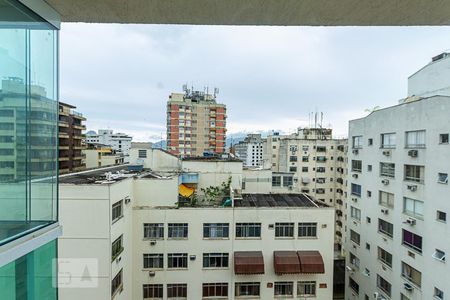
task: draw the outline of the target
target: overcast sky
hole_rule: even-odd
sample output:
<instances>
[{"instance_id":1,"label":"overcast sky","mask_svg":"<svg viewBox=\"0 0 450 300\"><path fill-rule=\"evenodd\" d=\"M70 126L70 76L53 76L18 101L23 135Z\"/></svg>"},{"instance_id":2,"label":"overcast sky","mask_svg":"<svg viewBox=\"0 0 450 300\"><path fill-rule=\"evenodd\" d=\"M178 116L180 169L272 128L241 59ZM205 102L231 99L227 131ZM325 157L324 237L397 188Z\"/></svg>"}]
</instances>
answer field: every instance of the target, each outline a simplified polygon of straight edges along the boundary
<instances>
[{"instance_id":1,"label":"overcast sky","mask_svg":"<svg viewBox=\"0 0 450 300\"><path fill-rule=\"evenodd\" d=\"M450 27L242 27L206 26L128 25L63 24L61 34L61 101L75 105L87 118L88 131L106 128L131 134L138 141L154 141L165 135L166 100L171 92L181 92L184 82L201 90L206 86L220 88L218 100L228 106L228 133L274 130L293 131L299 126L308 126L308 112L317 111L324 113L324 126L332 126L337 137L346 136L348 120L365 116L364 110L376 106L384 107L396 104L399 99L405 97L407 88L407 77L430 61L431 57L450 48Z\"/></svg>"}]
</instances>

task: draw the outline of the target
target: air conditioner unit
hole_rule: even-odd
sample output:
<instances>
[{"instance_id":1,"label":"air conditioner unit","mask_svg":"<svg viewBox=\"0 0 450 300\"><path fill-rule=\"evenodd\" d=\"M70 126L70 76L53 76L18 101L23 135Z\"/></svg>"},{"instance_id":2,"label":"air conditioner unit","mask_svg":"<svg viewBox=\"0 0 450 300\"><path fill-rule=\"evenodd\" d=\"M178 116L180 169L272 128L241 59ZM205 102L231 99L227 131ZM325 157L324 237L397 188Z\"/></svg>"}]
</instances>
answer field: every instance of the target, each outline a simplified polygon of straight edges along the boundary
<instances>
[{"instance_id":1,"label":"air conditioner unit","mask_svg":"<svg viewBox=\"0 0 450 300\"><path fill-rule=\"evenodd\" d=\"M418 155L418 150L409 150L408 153L409 156L412 157L417 157Z\"/></svg>"},{"instance_id":2,"label":"air conditioner unit","mask_svg":"<svg viewBox=\"0 0 450 300\"><path fill-rule=\"evenodd\" d=\"M291 186L290 184L288 187L289 190L292 190L293 188L292 184Z\"/></svg>"},{"instance_id":3,"label":"air conditioner unit","mask_svg":"<svg viewBox=\"0 0 450 300\"><path fill-rule=\"evenodd\" d=\"M413 289L413 286L412 285L408 283L404 283L404 286L405 290L410 291L414 290Z\"/></svg>"},{"instance_id":4,"label":"air conditioner unit","mask_svg":"<svg viewBox=\"0 0 450 300\"><path fill-rule=\"evenodd\" d=\"M156 240L151 240L150 243L151 246L157 245L155 244L157 243Z\"/></svg>"},{"instance_id":5,"label":"air conditioner unit","mask_svg":"<svg viewBox=\"0 0 450 300\"><path fill-rule=\"evenodd\" d=\"M411 191L416 191L417 189L417 185L407 185L407 189Z\"/></svg>"},{"instance_id":6,"label":"air conditioner unit","mask_svg":"<svg viewBox=\"0 0 450 300\"><path fill-rule=\"evenodd\" d=\"M115 261L117 263L119 263L121 261L121 257L120 256L116 258Z\"/></svg>"},{"instance_id":7,"label":"air conditioner unit","mask_svg":"<svg viewBox=\"0 0 450 300\"><path fill-rule=\"evenodd\" d=\"M131 199L128 197L126 197L125 200L125 204L127 204L131 202Z\"/></svg>"},{"instance_id":8,"label":"air conditioner unit","mask_svg":"<svg viewBox=\"0 0 450 300\"><path fill-rule=\"evenodd\" d=\"M379 294L378 292L374 292L373 296L376 300L377 298L378 300Z\"/></svg>"},{"instance_id":9,"label":"air conditioner unit","mask_svg":"<svg viewBox=\"0 0 450 300\"><path fill-rule=\"evenodd\" d=\"M381 153L386 156L390 156L391 155L391 151L390 150L386 150Z\"/></svg>"},{"instance_id":10,"label":"air conditioner unit","mask_svg":"<svg viewBox=\"0 0 450 300\"><path fill-rule=\"evenodd\" d=\"M370 275L370 271L366 269L366 270L363 271L362 274L367 277L371 276Z\"/></svg>"},{"instance_id":11,"label":"air conditioner unit","mask_svg":"<svg viewBox=\"0 0 450 300\"><path fill-rule=\"evenodd\" d=\"M407 219L402 223L410 225L412 226L416 224L416 220L412 218L409 218Z\"/></svg>"},{"instance_id":12,"label":"air conditioner unit","mask_svg":"<svg viewBox=\"0 0 450 300\"><path fill-rule=\"evenodd\" d=\"M380 182L382 182L382 184L387 185L389 184L389 180L388 179L384 179Z\"/></svg>"},{"instance_id":13,"label":"air conditioner unit","mask_svg":"<svg viewBox=\"0 0 450 300\"><path fill-rule=\"evenodd\" d=\"M359 150L357 149L355 149L351 152L356 155L359 153Z\"/></svg>"},{"instance_id":14,"label":"air conditioner unit","mask_svg":"<svg viewBox=\"0 0 450 300\"><path fill-rule=\"evenodd\" d=\"M381 211L382 213L387 215L389 212L389 210L387 209L381 209Z\"/></svg>"},{"instance_id":15,"label":"air conditioner unit","mask_svg":"<svg viewBox=\"0 0 450 300\"><path fill-rule=\"evenodd\" d=\"M352 201L357 202L357 198L352 198Z\"/></svg>"},{"instance_id":16,"label":"air conditioner unit","mask_svg":"<svg viewBox=\"0 0 450 300\"><path fill-rule=\"evenodd\" d=\"M154 277L156 275L154 271L149 271L149 275L150 277Z\"/></svg>"},{"instance_id":17,"label":"air conditioner unit","mask_svg":"<svg viewBox=\"0 0 450 300\"><path fill-rule=\"evenodd\" d=\"M351 267L347 265L346 268L347 271L350 272L354 272L354 269Z\"/></svg>"},{"instance_id":18,"label":"air conditioner unit","mask_svg":"<svg viewBox=\"0 0 450 300\"><path fill-rule=\"evenodd\" d=\"M352 177L354 178L358 178L358 174L353 174Z\"/></svg>"}]
</instances>

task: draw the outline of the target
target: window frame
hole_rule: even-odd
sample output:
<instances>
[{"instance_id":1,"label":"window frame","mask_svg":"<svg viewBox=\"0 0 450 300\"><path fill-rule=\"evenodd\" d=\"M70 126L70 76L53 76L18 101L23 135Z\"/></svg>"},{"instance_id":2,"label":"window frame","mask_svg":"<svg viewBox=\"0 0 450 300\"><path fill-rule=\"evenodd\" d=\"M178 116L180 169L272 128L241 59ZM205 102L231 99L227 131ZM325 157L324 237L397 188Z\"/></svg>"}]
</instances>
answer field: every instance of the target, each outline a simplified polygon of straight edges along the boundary
<instances>
[{"instance_id":1,"label":"window frame","mask_svg":"<svg viewBox=\"0 0 450 300\"><path fill-rule=\"evenodd\" d=\"M143 269L163 269L164 267L164 254L162 253L143 253ZM153 266L155 265L154 261L157 261L157 266ZM147 261L147 265L146 263Z\"/></svg>"},{"instance_id":2,"label":"window frame","mask_svg":"<svg viewBox=\"0 0 450 300\"><path fill-rule=\"evenodd\" d=\"M420 200L414 199L407 197L403 197L403 213L406 215L423 220L424 216L424 202ZM417 211L416 207L419 202L422 206L422 213L415 212ZM408 209L407 208L407 203L408 201L412 201L413 210L412 211Z\"/></svg>"},{"instance_id":3,"label":"window frame","mask_svg":"<svg viewBox=\"0 0 450 300\"><path fill-rule=\"evenodd\" d=\"M187 284L185 283L175 283L173 284L167 284L167 288L166 286L167 292L167 299L187 299Z\"/></svg>"},{"instance_id":4,"label":"window frame","mask_svg":"<svg viewBox=\"0 0 450 300\"><path fill-rule=\"evenodd\" d=\"M244 298L256 297L260 297L261 295L261 283L259 282L235 282L235 297L240 297L238 298L246 297ZM247 291L243 294L240 293L242 293L241 288L246 288ZM254 288L254 292L252 291Z\"/></svg>"},{"instance_id":5,"label":"window frame","mask_svg":"<svg viewBox=\"0 0 450 300\"><path fill-rule=\"evenodd\" d=\"M396 147L396 133L394 132L390 132L392 133L383 133L379 136L381 137L380 148L385 149L395 149ZM388 138L386 144L385 141L386 141L385 138ZM392 139L393 140L393 144L392 141ZM392 138L393 136L393 139Z\"/></svg>"},{"instance_id":6,"label":"window frame","mask_svg":"<svg viewBox=\"0 0 450 300\"><path fill-rule=\"evenodd\" d=\"M392 193L387 192L385 191L379 190L379 194L378 203L379 205L387 208L394 209L395 197L396 196Z\"/></svg>"},{"instance_id":7,"label":"window frame","mask_svg":"<svg viewBox=\"0 0 450 300\"><path fill-rule=\"evenodd\" d=\"M294 282L290 281L278 281L274 282L274 297L277 298L283 298L288 297L290 298L294 296Z\"/></svg>"},{"instance_id":8,"label":"window frame","mask_svg":"<svg viewBox=\"0 0 450 300\"><path fill-rule=\"evenodd\" d=\"M318 238L317 222L299 222L297 228L298 231L297 236L299 238L305 239L312 238Z\"/></svg>"},{"instance_id":9,"label":"window frame","mask_svg":"<svg viewBox=\"0 0 450 300\"><path fill-rule=\"evenodd\" d=\"M423 244L423 237L405 229L402 229L402 245L403 245L408 248L413 250L414 251L419 253L422 254ZM411 234L411 241L413 242L405 241L405 233L407 233ZM417 243L421 245L419 246L415 245L416 239L419 241L420 239L420 244L419 242Z\"/></svg>"},{"instance_id":10,"label":"window frame","mask_svg":"<svg viewBox=\"0 0 450 300\"><path fill-rule=\"evenodd\" d=\"M211 297L214 299L221 298L228 298L228 283L226 282L223 282L219 283L203 283L202 286L202 298L206 298L207 299ZM210 292L212 289L213 293L211 294ZM205 291L207 291L206 295Z\"/></svg>"},{"instance_id":11,"label":"window frame","mask_svg":"<svg viewBox=\"0 0 450 300\"><path fill-rule=\"evenodd\" d=\"M406 131L405 134L405 148L408 149L421 149L426 148L426 130L415 130L411 131ZM410 143L409 139L410 139L409 135L411 134L413 134L417 135L413 138L416 140L416 143ZM423 143L419 143L419 137L422 132L423 134Z\"/></svg>"},{"instance_id":12,"label":"window frame","mask_svg":"<svg viewBox=\"0 0 450 300\"><path fill-rule=\"evenodd\" d=\"M229 223L203 223L203 239L217 240L224 239L229 239L229 233L230 231L229 226L230 228ZM214 236L210 233L215 232ZM207 234L204 233L209 233Z\"/></svg>"},{"instance_id":13,"label":"window frame","mask_svg":"<svg viewBox=\"0 0 450 300\"><path fill-rule=\"evenodd\" d=\"M123 210L124 206L123 207L124 201L125 200L121 199L113 204L112 207L111 215L112 217L112 224L113 224L124 216L123 214ZM115 210L117 210L117 208L120 208L120 212L119 214L115 213Z\"/></svg>"},{"instance_id":14,"label":"window frame","mask_svg":"<svg viewBox=\"0 0 450 300\"><path fill-rule=\"evenodd\" d=\"M240 222L235 224L235 235L236 239L260 239L261 237L261 223L255 222Z\"/></svg>"},{"instance_id":15,"label":"window frame","mask_svg":"<svg viewBox=\"0 0 450 300\"><path fill-rule=\"evenodd\" d=\"M167 269L188 269L188 254L186 253L167 253Z\"/></svg>"},{"instance_id":16,"label":"window frame","mask_svg":"<svg viewBox=\"0 0 450 300\"><path fill-rule=\"evenodd\" d=\"M391 223L383 219L379 218L378 219L378 232L391 238L393 238L394 228L394 224ZM383 224L387 226L387 229L392 229L390 230L385 230Z\"/></svg>"},{"instance_id":17,"label":"window frame","mask_svg":"<svg viewBox=\"0 0 450 300\"><path fill-rule=\"evenodd\" d=\"M380 162L380 176L383 177L391 178L395 178L395 163L387 162Z\"/></svg>"},{"instance_id":18,"label":"window frame","mask_svg":"<svg viewBox=\"0 0 450 300\"><path fill-rule=\"evenodd\" d=\"M187 223L168 223L168 239L173 240L188 239L189 229L189 224Z\"/></svg>"},{"instance_id":19,"label":"window frame","mask_svg":"<svg viewBox=\"0 0 450 300\"><path fill-rule=\"evenodd\" d=\"M216 252L218 253L203 253L202 258L202 268L205 269L225 269L229 268L229 253L225 252L221 253ZM211 262L214 262L215 260L216 264L211 264Z\"/></svg>"},{"instance_id":20,"label":"window frame","mask_svg":"<svg viewBox=\"0 0 450 300\"><path fill-rule=\"evenodd\" d=\"M404 181L408 182L412 182L422 184L424 184L425 166L419 165L404 164ZM419 176L413 176L407 174L411 172L413 173L417 173L417 170ZM410 168L414 168L416 170L411 170ZM418 175L417 174L413 174L416 175Z\"/></svg>"},{"instance_id":21,"label":"window frame","mask_svg":"<svg viewBox=\"0 0 450 300\"><path fill-rule=\"evenodd\" d=\"M274 232L275 238L282 239L286 239L286 238L290 239L294 238L295 230L295 223L293 222L279 222L275 223L275 234Z\"/></svg>"},{"instance_id":22,"label":"window frame","mask_svg":"<svg viewBox=\"0 0 450 300\"><path fill-rule=\"evenodd\" d=\"M164 285L162 284L143 284L143 298L146 299L163 299L164 295Z\"/></svg>"},{"instance_id":23,"label":"window frame","mask_svg":"<svg viewBox=\"0 0 450 300\"><path fill-rule=\"evenodd\" d=\"M164 238L164 223L143 223L144 236L144 240L163 240ZM153 236L151 234L148 236L146 236L146 233L158 233Z\"/></svg>"},{"instance_id":24,"label":"window frame","mask_svg":"<svg viewBox=\"0 0 450 300\"><path fill-rule=\"evenodd\" d=\"M401 277L402 277L414 285L420 288L422 283L422 273L418 270L408 264L403 261L402 260L401 269ZM418 278L414 278L413 273L415 273Z\"/></svg>"}]
</instances>

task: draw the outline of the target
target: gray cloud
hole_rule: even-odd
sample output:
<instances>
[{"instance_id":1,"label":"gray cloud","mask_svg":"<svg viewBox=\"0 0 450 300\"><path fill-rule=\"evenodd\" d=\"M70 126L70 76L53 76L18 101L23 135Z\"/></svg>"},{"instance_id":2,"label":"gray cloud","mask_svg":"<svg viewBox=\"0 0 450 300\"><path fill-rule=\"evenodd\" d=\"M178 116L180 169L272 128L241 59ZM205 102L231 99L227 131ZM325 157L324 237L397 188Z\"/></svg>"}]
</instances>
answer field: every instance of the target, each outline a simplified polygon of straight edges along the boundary
<instances>
[{"instance_id":1,"label":"gray cloud","mask_svg":"<svg viewBox=\"0 0 450 300\"><path fill-rule=\"evenodd\" d=\"M278 129L288 131L298 126L308 125L308 113L316 110L325 112L324 124L331 124L339 136L347 135L347 120L364 116L364 109L376 106L391 106L406 94L407 77L428 62L432 56L450 47L448 40L450 27L381 27L377 28L339 27L265 27L187 26L71 24L63 24L61 35L61 100L76 105L87 117L88 129L109 128L126 132L135 136L136 140L156 140L165 129L165 104L169 93L180 91L182 84L187 83L201 89L207 85L220 88L219 101L226 103L229 111L228 123L230 132Z\"/></svg>"}]
</instances>

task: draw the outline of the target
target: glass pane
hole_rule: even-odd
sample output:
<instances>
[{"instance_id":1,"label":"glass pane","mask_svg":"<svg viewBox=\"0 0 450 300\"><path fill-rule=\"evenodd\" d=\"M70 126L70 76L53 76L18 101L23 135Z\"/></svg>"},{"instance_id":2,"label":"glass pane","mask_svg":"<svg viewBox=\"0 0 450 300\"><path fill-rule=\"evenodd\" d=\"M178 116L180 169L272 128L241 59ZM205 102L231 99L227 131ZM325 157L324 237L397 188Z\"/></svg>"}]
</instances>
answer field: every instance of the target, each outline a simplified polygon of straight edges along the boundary
<instances>
[{"instance_id":1,"label":"glass pane","mask_svg":"<svg viewBox=\"0 0 450 300\"><path fill-rule=\"evenodd\" d=\"M31 231L49 224L57 220L57 97L57 30L16 1L0 0L0 245Z\"/></svg>"}]
</instances>

